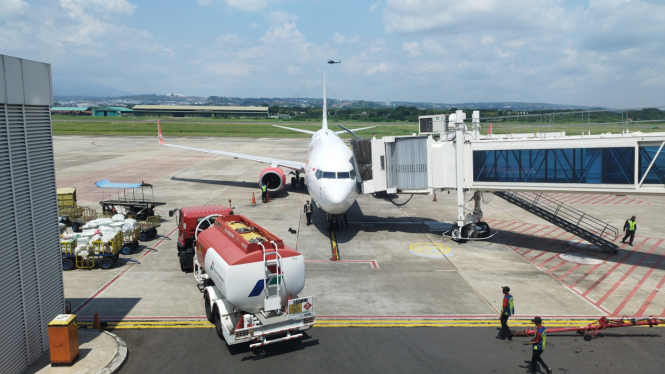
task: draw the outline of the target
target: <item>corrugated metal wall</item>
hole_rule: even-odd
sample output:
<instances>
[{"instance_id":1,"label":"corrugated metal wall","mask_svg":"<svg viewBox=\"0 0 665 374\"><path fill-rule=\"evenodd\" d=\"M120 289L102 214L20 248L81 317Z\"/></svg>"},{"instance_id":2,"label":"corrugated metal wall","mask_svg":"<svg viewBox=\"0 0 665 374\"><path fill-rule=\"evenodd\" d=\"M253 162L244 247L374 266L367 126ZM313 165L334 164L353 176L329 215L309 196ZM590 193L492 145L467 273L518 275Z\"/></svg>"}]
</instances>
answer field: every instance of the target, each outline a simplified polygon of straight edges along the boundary
<instances>
[{"instance_id":1,"label":"corrugated metal wall","mask_svg":"<svg viewBox=\"0 0 665 374\"><path fill-rule=\"evenodd\" d=\"M394 143L386 143L387 173L387 184L388 188L396 188L399 190L416 190L428 188L427 171L427 139L423 137L415 137L411 138L396 138Z\"/></svg>"},{"instance_id":2,"label":"corrugated metal wall","mask_svg":"<svg viewBox=\"0 0 665 374\"><path fill-rule=\"evenodd\" d=\"M0 99L0 220L0 317L0 373L21 373L49 347L47 325L56 315L64 312L64 296L58 237L56 188L50 114L49 109L50 103L46 105L26 105L25 103L51 102L50 66L38 63L0 55L0 88L4 93ZM48 77L48 83L29 84L36 76Z\"/></svg>"}]
</instances>

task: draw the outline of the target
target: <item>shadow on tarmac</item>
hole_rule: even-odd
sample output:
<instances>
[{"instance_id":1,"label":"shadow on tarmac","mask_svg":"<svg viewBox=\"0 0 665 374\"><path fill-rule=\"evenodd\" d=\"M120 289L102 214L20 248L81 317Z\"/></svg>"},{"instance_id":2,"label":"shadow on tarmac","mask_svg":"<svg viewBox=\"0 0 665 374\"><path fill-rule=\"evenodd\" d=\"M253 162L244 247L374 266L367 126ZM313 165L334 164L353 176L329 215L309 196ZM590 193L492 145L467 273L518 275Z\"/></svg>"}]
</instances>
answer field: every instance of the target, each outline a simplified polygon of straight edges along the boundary
<instances>
[{"instance_id":1,"label":"shadow on tarmac","mask_svg":"<svg viewBox=\"0 0 665 374\"><path fill-rule=\"evenodd\" d=\"M569 241L577 241L582 239L575 236L567 240L558 239L546 237L540 237L506 231L504 231L489 239L490 242L509 246L550 252L554 254L573 253L579 253L600 259L612 262L619 262L626 265L633 266L638 266L650 269L655 268L665 256L656 253L634 252L638 244L634 242L635 246L625 246L619 249L618 254L612 255L610 251L602 249L592 245L579 247L569 244ZM653 244L646 243L640 248L647 251Z\"/></svg>"}]
</instances>

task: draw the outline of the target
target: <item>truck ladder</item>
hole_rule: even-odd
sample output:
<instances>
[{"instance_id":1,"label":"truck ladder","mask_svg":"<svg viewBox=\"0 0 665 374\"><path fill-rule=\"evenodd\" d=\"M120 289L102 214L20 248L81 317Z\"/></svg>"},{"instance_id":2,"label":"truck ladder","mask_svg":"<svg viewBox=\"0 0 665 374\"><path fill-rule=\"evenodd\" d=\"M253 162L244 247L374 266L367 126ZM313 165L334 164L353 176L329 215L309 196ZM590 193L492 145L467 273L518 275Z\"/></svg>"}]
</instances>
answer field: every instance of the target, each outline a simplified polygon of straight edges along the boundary
<instances>
[{"instance_id":1,"label":"truck ladder","mask_svg":"<svg viewBox=\"0 0 665 374\"><path fill-rule=\"evenodd\" d=\"M263 243L259 243L263 251L263 258L266 276L265 280L264 297L264 311L268 312L269 311L281 309L281 284L283 276L281 269L281 256L278 252L278 248L274 241L269 242L272 246L270 251L266 249ZM274 266L275 271L273 273L269 267Z\"/></svg>"},{"instance_id":2,"label":"truck ladder","mask_svg":"<svg viewBox=\"0 0 665 374\"><path fill-rule=\"evenodd\" d=\"M514 192L498 191L493 193L511 203L518 206L555 225L601 248L612 252L618 254L618 247L614 242L618 236L618 229L598 219L571 207L543 193L536 193Z\"/></svg>"}]
</instances>

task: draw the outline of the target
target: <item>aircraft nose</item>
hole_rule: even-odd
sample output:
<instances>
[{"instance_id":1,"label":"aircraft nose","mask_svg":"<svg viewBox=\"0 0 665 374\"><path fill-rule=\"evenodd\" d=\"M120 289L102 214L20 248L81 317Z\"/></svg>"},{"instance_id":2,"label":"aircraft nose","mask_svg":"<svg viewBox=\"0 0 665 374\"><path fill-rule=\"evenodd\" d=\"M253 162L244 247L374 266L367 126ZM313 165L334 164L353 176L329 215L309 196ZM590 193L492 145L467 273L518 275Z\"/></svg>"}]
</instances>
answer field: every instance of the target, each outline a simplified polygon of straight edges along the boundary
<instances>
[{"instance_id":1,"label":"aircraft nose","mask_svg":"<svg viewBox=\"0 0 665 374\"><path fill-rule=\"evenodd\" d=\"M340 214L347 210L353 203L353 197L351 196L352 188L353 187L341 182L336 181L330 182L323 187L322 191L324 207L327 212L333 214Z\"/></svg>"}]
</instances>

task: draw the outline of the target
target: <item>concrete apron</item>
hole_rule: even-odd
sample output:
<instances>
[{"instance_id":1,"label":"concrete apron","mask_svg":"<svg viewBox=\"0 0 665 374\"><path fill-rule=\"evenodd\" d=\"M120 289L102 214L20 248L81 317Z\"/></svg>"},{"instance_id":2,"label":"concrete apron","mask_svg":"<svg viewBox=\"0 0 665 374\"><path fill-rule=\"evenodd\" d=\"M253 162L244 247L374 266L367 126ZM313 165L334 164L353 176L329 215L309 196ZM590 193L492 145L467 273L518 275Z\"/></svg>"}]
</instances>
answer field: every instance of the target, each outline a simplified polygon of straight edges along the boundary
<instances>
[{"instance_id":1,"label":"concrete apron","mask_svg":"<svg viewBox=\"0 0 665 374\"><path fill-rule=\"evenodd\" d=\"M361 195L348 213L350 229L337 232L341 261L332 263L330 240L325 228L325 213L315 208L312 225L307 227L302 207L308 195L305 189L292 190L288 186L267 204L250 204L253 191L259 197L258 174L268 165L161 147L153 138L89 137L55 137L57 187L77 187L80 200L87 200L95 207L96 181L104 178L116 182L145 181L154 185L156 199L168 203L159 209L164 219L157 238L145 243L128 258L139 260L141 264L119 261L113 269L74 270L65 273L65 294L82 321L98 312L103 319L128 321L191 320L199 321L204 318L203 301L192 275L180 272L176 246L175 221L167 216L167 210L190 205L217 204L228 205L231 198L235 212L248 217L283 239L286 244L302 253L307 261L307 280L302 295L313 295L316 314L322 319L373 319L386 317L408 319L439 318L494 318L501 306L501 286L511 286L517 316L596 317L602 315L664 315L665 297L659 291L665 277L664 247L659 238L665 238L664 228L655 224L664 198L646 198L603 205L601 196L573 206L620 227L631 214L638 215L638 234L633 247L623 246L619 254L615 256L586 247L575 238L544 221L497 198L484 208L487 221L501 232L491 240L458 244L440 236L441 223L453 220L456 209L455 195L437 194L438 202L432 202L432 196L415 196L406 206L398 207L385 200ZM171 138L171 143L305 161L309 139ZM579 264L557 257L563 253L581 254L602 260L602 264ZM406 201L409 196L401 196L396 202Z\"/></svg>"}]
</instances>

